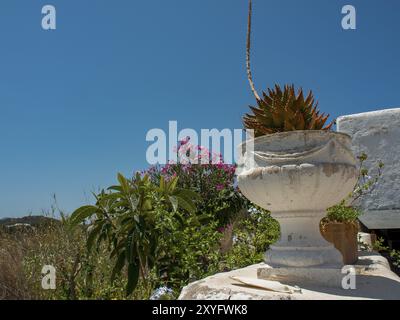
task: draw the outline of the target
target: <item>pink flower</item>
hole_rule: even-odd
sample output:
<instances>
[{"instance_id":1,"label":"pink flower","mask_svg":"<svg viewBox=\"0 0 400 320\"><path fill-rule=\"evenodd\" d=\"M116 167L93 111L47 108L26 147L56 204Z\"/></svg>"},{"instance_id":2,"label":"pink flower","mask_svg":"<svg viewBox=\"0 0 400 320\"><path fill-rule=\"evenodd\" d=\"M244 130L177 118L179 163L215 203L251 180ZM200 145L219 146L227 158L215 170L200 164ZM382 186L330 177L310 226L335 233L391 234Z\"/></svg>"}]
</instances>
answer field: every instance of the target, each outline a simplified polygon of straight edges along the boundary
<instances>
[{"instance_id":1,"label":"pink flower","mask_svg":"<svg viewBox=\"0 0 400 320\"><path fill-rule=\"evenodd\" d=\"M187 137L183 139L180 141L179 140L178 148L182 147L183 146L189 142L190 138L188 135Z\"/></svg>"},{"instance_id":2,"label":"pink flower","mask_svg":"<svg viewBox=\"0 0 400 320\"><path fill-rule=\"evenodd\" d=\"M216 186L216 190L218 191L222 191L225 187L223 184L219 184Z\"/></svg>"}]
</instances>

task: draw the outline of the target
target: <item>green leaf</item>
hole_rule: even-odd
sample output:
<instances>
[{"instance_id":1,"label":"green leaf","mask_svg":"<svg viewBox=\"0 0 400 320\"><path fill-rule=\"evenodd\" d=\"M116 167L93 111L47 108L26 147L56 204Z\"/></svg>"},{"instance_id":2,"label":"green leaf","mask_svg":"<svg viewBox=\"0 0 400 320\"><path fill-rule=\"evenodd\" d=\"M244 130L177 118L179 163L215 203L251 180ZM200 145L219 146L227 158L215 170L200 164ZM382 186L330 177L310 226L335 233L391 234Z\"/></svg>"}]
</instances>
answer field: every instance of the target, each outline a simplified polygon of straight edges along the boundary
<instances>
[{"instance_id":1,"label":"green leaf","mask_svg":"<svg viewBox=\"0 0 400 320\"><path fill-rule=\"evenodd\" d=\"M179 206L188 211L188 212L193 214L196 213L196 208L191 201L187 201L187 200L179 196L178 201Z\"/></svg>"},{"instance_id":2,"label":"green leaf","mask_svg":"<svg viewBox=\"0 0 400 320\"><path fill-rule=\"evenodd\" d=\"M128 281L126 289L126 292L127 296L130 296L133 292L137 286L139 278L139 268L138 264L134 263L130 263L128 266Z\"/></svg>"},{"instance_id":3,"label":"green leaf","mask_svg":"<svg viewBox=\"0 0 400 320\"><path fill-rule=\"evenodd\" d=\"M179 212L176 212L175 218L176 218L181 225L182 226L184 226L185 225L185 221L182 216Z\"/></svg>"},{"instance_id":4,"label":"green leaf","mask_svg":"<svg viewBox=\"0 0 400 320\"><path fill-rule=\"evenodd\" d=\"M133 263L137 256L136 244L135 242L136 240L133 233L132 233L128 236L126 246L126 251L127 259L129 263Z\"/></svg>"},{"instance_id":5,"label":"green leaf","mask_svg":"<svg viewBox=\"0 0 400 320\"><path fill-rule=\"evenodd\" d=\"M178 175L177 177L176 175L168 185L167 190L167 191L171 193L176 189L177 183L179 179Z\"/></svg>"},{"instance_id":6,"label":"green leaf","mask_svg":"<svg viewBox=\"0 0 400 320\"><path fill-rule=\"evenodd\" d=\"M110 254L110 258L113 258L122 251L120 250L123 249L125 246L125 242L123 241L119 241L121 242L118 242L114 244L114 248Z\"/></svg>"},{"instance_id":7,"label":"green leaf","mask_svg":"<svg viewBox=\"0 0 400 320\"><path fill-rule=\"evenodd\" d=\"M174 193L179 196L184 198L187 200L197 200L201 201L202 200L201 196L197 193L191 190L179 188L177 188Z\"/></svg>"},{"instance_id":8,"label":"green leaf","mask_svg":"<svg viewBox=\"0 0 400 320\"><path fill-rule=\"evenodd\" d=\"M123 267L124 267L126 260L126 255L125 251L122 251L118 257L118 258L114 267L112 271L111 278L111 282L112 284L115 280L116 276L120 274Z\"/></svg>"},{"instance_id":9,"label":"green leaf","mask_svg":"<svg viewBox=\"0 0 400 320\"><path fill-rule=\"evenodd\" d=\"M76 225L81 223L86 219L94 214L100 209L97 208L99 207L87 205L89 206L83 206L74 211L70 218L71 223L72 225Z\"/></svg>"},{"instance_id":10,"label":"green leaf","mask_svg":"<svg viewBox=\"0 0 400 320\"><path fill-rule=\"evenodd\" d=\"M102 223L97 224L99 225L93 226L91 227L93 227L90 231L87 240L87 250L90 251L93 245L95 239L99 232L102 228Z\"/></svg>"},{"instance_id":11,"label":"green leaf","mask_svg":"<svg viewBox=\"0 0 400 320\"><path fill-rule=\"evenodd\" d=\"M119 192L113 192L115 193L111 193L103 195L102 195L100 199L103 201L109 200L114 201L119 199L122 198L122 194Z\"/></svg>"},{"instance_id":12,"label":"green leaf","mask_svg":"<svg viewBox=\"0 0 400 320\"><path fill-rule=\"evenodd\" d=\"M109 208L110 211L115 209L119 207L124 207L128 206L128 202L125 200L119 200L121 201L116 201L111 204Z\"/></svg>"},{"instance_id":13,"label":"green leaf","mask_svg":"<svg viewBox=\"0 0 400 320\"><path fill-rule=\"evenodd\" d=\"M173 207L174 212L176 212L178 210L178 206L179 206L178 200L177 198L173 196L169 196L169 199Z\"/></svg>"},{"instance_id":14,"label":"green leaf","mask_svg":"<svg viewBox=\"0 0 400 320\"><path fill-rule=\"evenodd\" d=\"M160 179L160 189L163 193L165 190L165 181L164 176L161 176Z\"/></svg>"},{"instance_id":15,"label":"green leaf","mask_svg":"<svg viewBox=\"0 0 400 320\"><path fill-rule=\"evenodd\" d=\"M122 188L122 189L125 193L129 192L129 184L128 180L121 174L119 172L117 177L120 184Z\"/></svg>"},{"instance_id":16,"label":"green leaf","mask_svg":"<svg viewBox=\"0 0 400 320\"><path fill-rule=\"evenodd\" d=\"M116 191L121 192L123 191L121 187L122 186L112 186L106 189L108 190L112 190Z\"/></svg>"},{"instance_id":17,"label":"green leaf","mask_svg":"<svg viewBox=\"0 0 400 320\"><path fill-rule=\"evenodd\" d=\"M152 200L149 198L145 198L143 202L141 210L142 209L144 211L148 211L152 210L153 206L152 204Z\"/></svg>"},{"instance_id":18,"label":"green leaf","mask_svg":"<svg viewBox=\"0 0 400 320\"><path fill-rule=\"evenodd\" d=\"M142 180L143 182L144 183L150 182L149 181L149 175L147 174L145 174Z\"/></svg>"}]
</instances>

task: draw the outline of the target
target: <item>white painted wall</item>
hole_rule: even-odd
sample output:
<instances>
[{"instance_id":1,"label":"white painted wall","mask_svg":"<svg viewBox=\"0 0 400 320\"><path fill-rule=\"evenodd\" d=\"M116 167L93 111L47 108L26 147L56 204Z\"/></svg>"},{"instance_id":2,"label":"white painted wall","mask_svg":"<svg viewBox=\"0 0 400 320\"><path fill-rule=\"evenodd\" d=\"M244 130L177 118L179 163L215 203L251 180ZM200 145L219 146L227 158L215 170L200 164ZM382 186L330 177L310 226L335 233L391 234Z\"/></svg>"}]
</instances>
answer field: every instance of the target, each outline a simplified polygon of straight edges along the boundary
<instances>
[{"instance_id":1,"label":"white painted wall","mask_svg":"<svg viewBox=\"0 0 400 320\"><path fill-rule=\"evenodd\" d=\"M351 115L342 116L337 119L337 131L352 135L353 150L357 156L364 151L369 157L365 165L370 168L376 167L377 161L381 160L385 165L383 175L376 189L370 194L362 199L360 204L366 213L361 219L364 224L371 229L385 229L400 228L400 108L396 108Z\"/></svg>"}]
</instances>

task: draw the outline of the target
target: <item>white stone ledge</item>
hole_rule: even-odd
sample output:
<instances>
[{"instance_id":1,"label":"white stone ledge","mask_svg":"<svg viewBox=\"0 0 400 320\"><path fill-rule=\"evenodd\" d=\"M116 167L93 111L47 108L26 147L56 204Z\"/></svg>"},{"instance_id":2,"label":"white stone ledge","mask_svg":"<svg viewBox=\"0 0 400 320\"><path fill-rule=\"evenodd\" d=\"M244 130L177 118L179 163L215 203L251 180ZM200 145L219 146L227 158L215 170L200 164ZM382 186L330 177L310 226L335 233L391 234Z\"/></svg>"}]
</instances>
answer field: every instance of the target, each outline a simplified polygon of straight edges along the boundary
<instances>
[{"instance_id":1,"label":"white stone ledge","mask_svg":"<svg viewBox=\"0 0 400 320\"><path fill-rule=\"evenodd\" d=\"M357 272L356 282L357 288L354 290L346 290L339 288L332 288L307 285L307 288L300 283L297 285L302 289L302 293L283 293L270 291L244 286L230 277L244 277L257 279L257 270L265 266L265 264L260 264L254 265L241 269L225 273L221 273L190 284L183 289L179 298L181 300L400 300L400 278L390 270L389 265L386 259L377 253L362 253L356 268Z\"/></svg>"}]
</instances>

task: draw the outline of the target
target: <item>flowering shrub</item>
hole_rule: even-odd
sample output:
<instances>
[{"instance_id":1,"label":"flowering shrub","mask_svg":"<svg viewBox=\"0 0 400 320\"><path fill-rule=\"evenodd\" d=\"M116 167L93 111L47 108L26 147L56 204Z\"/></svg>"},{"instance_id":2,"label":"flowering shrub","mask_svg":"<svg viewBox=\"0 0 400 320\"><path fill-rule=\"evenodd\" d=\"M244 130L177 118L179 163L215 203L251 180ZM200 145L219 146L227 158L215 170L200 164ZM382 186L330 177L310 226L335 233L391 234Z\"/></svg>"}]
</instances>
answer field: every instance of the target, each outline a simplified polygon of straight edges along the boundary
<instances>
[{"instance_id":1,"label":"flowering shrub","mask_svg":"<svg viewBox=\"0 0 400 320\"><path fill-rule=\"evenodd\" d=\"M178 187L191 190L197 193L201 197L196 203L198 215L211 214L218 220L218 226L221 230L234 221L237 215L244 206L244 199L238 190L235 181L236 165L225 164L221 154L212 153L205 147L192 145L188 138L181 141L176 149L178 160L175 164L172 162L164 166L155 166L148 169L145 173L149 175L154 183L158 183L162 176L167 180L178 177Z\"/></svg>"}]
</instances>

